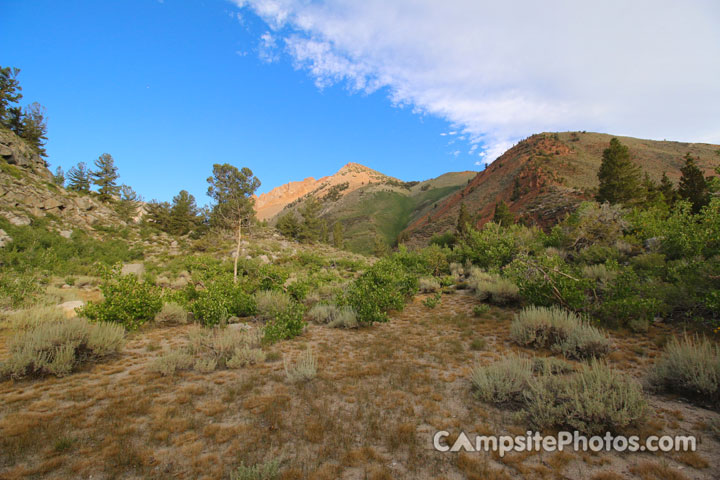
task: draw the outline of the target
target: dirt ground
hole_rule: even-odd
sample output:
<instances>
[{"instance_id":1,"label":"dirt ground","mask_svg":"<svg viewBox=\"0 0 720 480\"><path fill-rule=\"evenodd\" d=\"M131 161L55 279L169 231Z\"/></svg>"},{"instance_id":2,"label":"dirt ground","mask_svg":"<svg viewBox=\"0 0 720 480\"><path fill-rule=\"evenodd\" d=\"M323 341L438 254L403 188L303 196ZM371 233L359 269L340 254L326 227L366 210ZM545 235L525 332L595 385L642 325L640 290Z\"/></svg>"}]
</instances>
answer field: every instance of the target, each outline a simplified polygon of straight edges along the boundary
<instances>
[{"instance_id":1,"label":"dirt ground","mask_svg":"<svg viewBox=\"0 0 720 480\"><path fill-rule=\"evenodd\" d=\"M518 350L533 355L549 354L519 348L508 341L513 310L494 308L479 318L471 313L478 300L462 292L442 296L441 304L432 310L422 304L423 296L416 297L402 312L393 313L391 322L357 330L342 330L310 325L304 335L268 348L278 359L236 370L222 370L207 374L185 371L168 378L152 372L147 367L167 347L182 345L189 326L153 328L132 334L123 353L104 362L90 365L66 377L0 382L0 479L31 478L123 478L223 479L240 466L281 459L283 479L493 479L514 478L611 480L625 478L651 479L720 479L720 444L707 430L707 423L719 414L670 397L648 396L651 411L640 434L693 434L699 438L698 453L515 453L501 457L487 453L444 453L433 450L432 437L437 430L471 434L523 434L527 429L515 412L486 405L473 398L469 376L475 363L487 364ZM614 367L641 378L660 350L663 339L679 333L655 325L648 334L611 334L616 346L607 361ZM285 378L284 363L292 361L311 348L318 360L318 376L308 383L292 384Z\"/></svg>"}]
</instances>

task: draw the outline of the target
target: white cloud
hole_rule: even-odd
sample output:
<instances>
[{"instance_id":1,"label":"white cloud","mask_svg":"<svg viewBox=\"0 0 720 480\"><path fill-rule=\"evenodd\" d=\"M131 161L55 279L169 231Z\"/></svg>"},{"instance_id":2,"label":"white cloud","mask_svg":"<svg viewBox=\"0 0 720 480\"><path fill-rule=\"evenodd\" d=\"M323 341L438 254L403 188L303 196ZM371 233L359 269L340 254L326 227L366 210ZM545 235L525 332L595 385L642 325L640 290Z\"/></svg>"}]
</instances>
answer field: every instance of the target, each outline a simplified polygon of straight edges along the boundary
<instances>
[{"instance_id":1,"label":"white cloud","mask_svg":"<svg viewBox=\"0 0 720 480\"><path fill-rule=\"evenodd\" d=\"M720 4L715 0L632 0L587 1L551 0L545 2L472 0L440 2L433 0L345 0L308 2L304 0L235 0L236 5L253 10L272 30L261 37L259 52L264 61L273 61L281 51L288 53L297 68L307 70L320 88L341 82L353 91L372 92L385 87L393 104L411 107L415 112L442 117L458 130L447 134L466 135L471 143L481 142L488 161L519 140L535 132L559 130L591 130L649 138L720 142L720 27Z\"/></svg>"}]
</instances>

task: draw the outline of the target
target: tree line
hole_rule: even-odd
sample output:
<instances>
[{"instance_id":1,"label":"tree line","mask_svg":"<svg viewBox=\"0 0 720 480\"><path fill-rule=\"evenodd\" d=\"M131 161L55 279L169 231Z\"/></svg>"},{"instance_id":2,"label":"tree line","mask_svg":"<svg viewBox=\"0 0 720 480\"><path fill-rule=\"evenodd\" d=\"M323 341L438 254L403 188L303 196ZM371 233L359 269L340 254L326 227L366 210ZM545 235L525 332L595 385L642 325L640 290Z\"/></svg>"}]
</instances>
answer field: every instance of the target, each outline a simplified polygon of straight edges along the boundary
<instances>
[{"instance_id":1,"label":"tree line","mask_svg":"<svg viewBox=\"0 0 720 480\"><path fill-rule=\"evenodd\" d=\"M0 124L25 140L38 155L44 159L47 155L45 147L47 139L46 109L37 102L30 103L23 108L18 103L23 98L22 89L17 78L21 69L14 67L0 67Z\"/></svg>"}]
</instances>

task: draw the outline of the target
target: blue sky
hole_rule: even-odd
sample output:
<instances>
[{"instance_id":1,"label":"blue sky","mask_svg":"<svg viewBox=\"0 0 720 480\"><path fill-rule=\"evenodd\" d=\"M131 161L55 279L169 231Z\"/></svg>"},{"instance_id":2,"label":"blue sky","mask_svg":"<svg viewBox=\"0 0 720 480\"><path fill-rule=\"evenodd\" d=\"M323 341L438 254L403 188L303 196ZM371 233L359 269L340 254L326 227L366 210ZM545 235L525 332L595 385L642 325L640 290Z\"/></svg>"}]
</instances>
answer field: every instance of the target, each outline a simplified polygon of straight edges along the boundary
<instances>
[{"instance_id":1,"label":"blue sky","mask_svg":"<svg viewBox=\"0 0 720 480\"><path fill-rule=\"evenodd\" d=\"M720 143L720 61L720 3L715 0L607 0L534 2L527 0L219 0L0 0L0 65L20 67L26 102L38 101L48 108L50 164L66 168L108 152L115 157L123 180L146 198L168 200L183 187L205 203L206 179L214 162L250 167L262 182L261 193L288 181L331 174L347 162L357 162L404 180L422 180L450 171L479 169L521 139L538 132L587 130L641 138Z\"/></svg>"},{"instance_id":2,"label":"blue sky","mask_svg":"<svg viewBox=\"0 0 720 480\"><path fill-rule=\"evenodd\" d=\"M48 152L52 170L59 165L66 170L81 160L89 164L104 151L114 156L123 182L133 186L144 198L168 200L182 188L189 190L201 203L205 201L206 179L214 162L250 167L262 182L261 193L288 181L331 174L348 162L357 162L405 180L430 178L448 171L478 169L465 146L461 155L452 155L457 149L441 133L448 131L447 122L436 117L413 114L410 108L394 108L381 90L371 94L351 94L342 84L319 89L303 71L295 70L290 62L267 62L258 57L258 38L266 29L260 19L249 15L237 18L238 9L227 1L159 1L141 0L68 2L4 0L0 6L0 65L19 66L25 104L36 100L47 107L49 130Z\"/></svg>"}]
</instances>

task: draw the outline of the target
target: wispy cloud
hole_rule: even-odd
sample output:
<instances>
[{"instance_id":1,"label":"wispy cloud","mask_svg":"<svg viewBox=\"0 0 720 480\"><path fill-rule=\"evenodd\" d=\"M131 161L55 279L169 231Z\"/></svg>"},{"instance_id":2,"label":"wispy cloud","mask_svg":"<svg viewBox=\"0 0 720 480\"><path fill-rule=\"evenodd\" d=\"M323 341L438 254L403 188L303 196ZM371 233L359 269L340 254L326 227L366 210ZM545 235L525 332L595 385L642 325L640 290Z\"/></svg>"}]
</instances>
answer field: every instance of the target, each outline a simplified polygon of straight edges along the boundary
<instances>
[{"instance_id":1,"label":"wispy cloud","mask_svg":"<svg viewBox=\"0 0 720 480\"><path fill-rule=\"evenodd\" d=\"M352 91L373 92L386 87L391 103L447 119L457 130L446 134L464 136L472 143L478 143L488 162L520 139L535 132L557 130L592 130L643 137L720 142L720 32L720 3L714 0L679 2L672 0L610 0L590 2L551 0L546 2L458 0L443 3L433 0L346 0L309 2L302 0L234 0L239 7L250 9L267 23L269 30L260 38L259 55L265 61L276 61L280 53L287 53L297 68L307 70L319 87L342 83Z\"/></svg>"}]
</instances>

